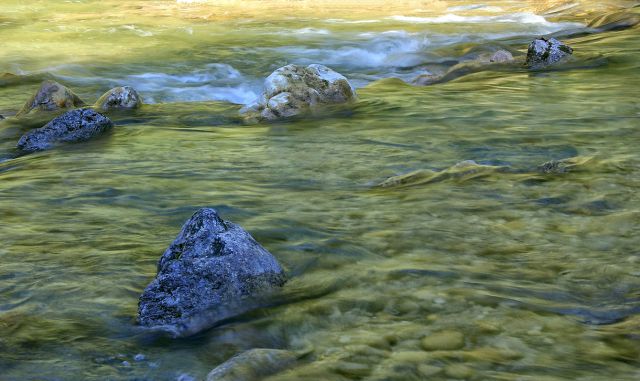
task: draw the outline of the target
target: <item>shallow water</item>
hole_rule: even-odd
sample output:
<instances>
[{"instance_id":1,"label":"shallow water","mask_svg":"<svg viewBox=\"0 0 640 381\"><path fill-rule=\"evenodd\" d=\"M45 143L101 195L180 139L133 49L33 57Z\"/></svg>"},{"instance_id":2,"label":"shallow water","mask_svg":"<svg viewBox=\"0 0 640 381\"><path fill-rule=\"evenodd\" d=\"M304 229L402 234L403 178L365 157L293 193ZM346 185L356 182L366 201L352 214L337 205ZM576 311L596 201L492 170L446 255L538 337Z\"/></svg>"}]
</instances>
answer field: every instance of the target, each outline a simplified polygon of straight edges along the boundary
<instances>
[{"instance_id":1,"label":"shallow water","mask_svg":"<svg viewBox=\"0 0 640 381\"><path fill-rule=\"evenodd\" d=\"M23 75L19 79L0 81L0 114L11 117L45 77L64 82L90 104L112 85L129 84L139 89L149 105L134 113L111 115L117 126L111 134L90 142L17 158L14 147L20 135L42 120L0 120L0 379L5 380L202 380L208 371L240 351L258 347L299 349L311 344L315 351L272 380L448 380L637 380L640 376L640 157L637 148L640 143L640 35L637 28L592 35L578 12L553 16L518 2L427 2L433 7L314 13L313 6L297 15L279 1L265 15L229 1L227 16L211 3L156 1L92 1L61 3L4 1L0 8L0 71ZM140 330L135 324L138 296L155 275L157 260L190 215L200 206L214 206L226 218L242 225L282 262L292 276L280 301L188 339L173 340ZM351 109L324 117L248 126L241 123L237 110L259 93L262 79L283 63L324 63L345 74L358 88L359 102ZM517 66L474 73L443 84L417 88L403 83L419 74L439 71L500 45L521 59L532 37L555 32L576 49L573 61L559 68L531 73ZM441 176L439 180L378 188L385 179L419 170L441 172L464 160L510 169L476 176ZM565 173L542 173L536 168L544 162L574 157L585 163ZM442 331L456 349L436 350L420 340Z\"/></svg>"}]
</instances>

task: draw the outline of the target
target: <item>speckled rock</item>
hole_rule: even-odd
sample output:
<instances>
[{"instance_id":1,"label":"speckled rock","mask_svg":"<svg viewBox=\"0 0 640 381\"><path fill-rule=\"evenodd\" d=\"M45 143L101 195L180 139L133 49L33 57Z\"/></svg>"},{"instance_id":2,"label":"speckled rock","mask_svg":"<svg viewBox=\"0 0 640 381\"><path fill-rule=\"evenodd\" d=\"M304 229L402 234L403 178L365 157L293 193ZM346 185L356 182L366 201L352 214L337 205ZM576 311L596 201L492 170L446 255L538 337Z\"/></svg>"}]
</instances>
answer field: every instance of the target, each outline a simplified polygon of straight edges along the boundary
<instances>
[{"instance_id":1,"label":"speckled rock","mask_svg":"<svg viewBox=\"0 0 640 381\"><path fill-rule=\"evenodd\" d=\"M316 111L320 105L341 104L352 102L356 99L356 93L354 88L344 76L323 65L313 64L306 67L290 64L276 70L266 78L264 85L264 91L258 102L244 108L240 111L247 120L276 120L302 114L311 111Z\"/></svg>"},{"instance_id":2,"label":"speckled rock","mask_svg":"<svg viewBox=\"0 0 640 381\"><path fill-rule=\"evenodd\" d=\"M28 152L44 150L49 149L60 143L72 143L85 141L94 138L114 126L109 118L91 109L84 108L70 111L52 120L43 127L28 132L20 138L17 147L21 150Z\"/></svg>"},{"instance_id":3,"label":"speckled rock","mask_svg":"<svg viewBox=\"0 0 640 381\"><path fill-rule=\"evenodd\" d=\"M17 117L27 114L34 111L55 111L84 106L84 102L68 88L54 81L43 81L40 88L36 92L24 105L21 110L17 113Z\"/></svg>"},{"instance_id":4,"label":"speckled rock","mask_svg":"<svg viewBox=\"0 0 640 381\"><path fill-rule=\"evenodd\" d=\"M563 60L572 55L574 49L553 38L548 39L540 38L535 40L529 45L526 60L526 66L533 69L542 68L549 65L555 64Z\"/></svg>"},{"instance_id":5,"label":"speckled rock","mask_svg":"<svg viewBox=\"0 0 640 381\"><path fill-rule=\"evenodd\" d=\"M132 109L139 108L142 104L142 99L135 89L129 86L123 86L114 88L108 91L99 98L94 107L103 111L119 110L126 109Z\"/></svg>"},{"instance_id":6,"label":"speckled rock","mask_svg":"<svg viewBox=\"0 0 640 381\"><path fill-rule=\"evenodd\" d=\"M211 327L220 321L251 309L255 298L267 294L285 283L285 274L275 258L238 225L223 220L214 209L204 208L199 210L186 222L178 236L159 259L157 276L145 289L139 300L138 320L141 325L149 327L157 327L169 332L177 337L188 336Z\"/></svg>"}]
</instances>

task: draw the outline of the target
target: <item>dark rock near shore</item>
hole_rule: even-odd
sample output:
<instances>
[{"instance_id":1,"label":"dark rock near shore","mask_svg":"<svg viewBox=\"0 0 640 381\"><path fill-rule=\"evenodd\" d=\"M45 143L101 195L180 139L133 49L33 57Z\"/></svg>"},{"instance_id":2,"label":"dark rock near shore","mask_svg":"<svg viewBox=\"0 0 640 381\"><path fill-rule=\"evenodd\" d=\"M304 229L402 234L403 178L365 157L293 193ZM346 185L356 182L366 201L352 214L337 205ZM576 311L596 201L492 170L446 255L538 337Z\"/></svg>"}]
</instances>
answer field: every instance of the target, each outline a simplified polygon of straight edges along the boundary
<instances>
[{"instance_id":1,"label":"dark rock near shore","mask_svg":"<svg viewBox=\"0 0 640 381\"><path fill-rule=\"evenodd\" d=\"M180 233L159 260L157 276L145 289L139 300L138 321L142 326L159 328L169 332L176 336L188 336L211 327L220 321L251 309L256 299L273 291L284 284L286 280L285 274L275 258L265 249L247 232L238 225L223 220L214 209L204 208L197 211L184 225Z\"/></svg>"},{"instance_id":2,"label":"dark rock near shore","mask_svg":"<svg viewBox=\"0 0 640 381\"><path fill-rule=\"evenodd\" d=\"M5 117L1 115L0 116L0 120L6 119L5 118Z\"/></svg>"},{"instance_id":3,"label":"dark rock near shore","mask_svg":"<svg viewBox=\"0 0 640 381\"><path fill-rule=\"evenodd\" d=\"M323 65L313 64L306 67L290 64L276 70L266 78L264 85L265 89L259 101L245 108L241 112L247 120L274 120L291 117L315 110L321 105L344 104L356 100L356 93L354 88L344 76Z\"/></svg>"},{"instance_id":4,"label":"dark rock near shore","mask_svg":"<svg viewBox=\"0 0 640 381\"><path fill-rule=\"evenodd\" d=\"M526 66L532 69L537 69L557 63L572 55L573 49L567 45L553 38L548 39L540 38L535 40L529 45L526 60Z\"/></svg>"},{"instance_id":5,"label":"dark rock near shore","mask_svg":"<svg viewBox=\"0 0 640 381\"><path fill-rule=\"evenodd\" d=\"M108 91L99 98L94 107L103 111L134 109L139 108L142 104L142 99L135 89L129 86L123 86L114 88Z\"/></svg>"},{"instance_id":6,"label":"dark rock near shore","mask_svg":"<svg viewBox=\"0 0 640 381\"><path fill-rule=\"evenodd\" d=\"M28 100L17 114L18 117L29 113L33 111L55 111L67 109L84 106L84 102L68 88L54 81L47 80L42 83L41 86L32 97Z\"/></svg>"},{"instance_id":7,"label":"dark rock near shore","mask_svg":"<svg viewBox=\"0 0 640 381\"><path fill-rule=\"evenodd\" d=\"M113 123L105 116L91 109L85 108L70 111L52 120L43 127L28 132L20 138L17 147L23 151L30 152L44 150L52 148L59 143L74 143L88 140L93 138L113 127Z\"/></svg>"}]
</instances>

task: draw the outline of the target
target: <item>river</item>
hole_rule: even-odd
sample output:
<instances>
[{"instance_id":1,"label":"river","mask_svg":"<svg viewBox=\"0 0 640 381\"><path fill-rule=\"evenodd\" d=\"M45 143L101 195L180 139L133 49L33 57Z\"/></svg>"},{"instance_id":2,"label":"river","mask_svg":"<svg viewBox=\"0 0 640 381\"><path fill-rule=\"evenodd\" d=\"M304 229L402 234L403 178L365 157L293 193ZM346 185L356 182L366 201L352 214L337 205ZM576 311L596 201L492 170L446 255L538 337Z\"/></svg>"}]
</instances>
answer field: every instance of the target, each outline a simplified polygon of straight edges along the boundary
<instances>
[{"instance_id":1,"label":"river","mask_svg":"<svg viewBox=\"0 0 640 381\"><path fill-rule=\"evenodd\" d=\"M251 348L299 349L311 344L313 352L268 380L640 380L640 35L638 27L598 33L586 26L593 18L638 2L404 1L326 2L300 1L3 1L0 6L0 71L17 75L0 83L0 165L0 380L203 380L211 369L238 353ZM290 276L282 302L248 313L188 339L173 339L145 333L135 323L138 296L155 275L157 260L196 209L205 206L215 207L224 218L242 225L283 264ZM112 86L133 85L147 104L135 112L114 114L114 132L94 141L23 156L14 149L19 136L44 120L11 118L45 78L60 81L90 104ZM345 75L357 89L359 100L352 108L322 116L248 125L238 116L238 109L258 98L264 77L288 63L322 63ZM530 71L520 66L477 72L430 86L413 86L407 83L420 74L437 72L501 47L523 60L529 42L540 35L553 35L575 48L572 61L546 70ZM378 187L385 179L419 170L441 172L465 160L510 169L473 176L443 176L434 181ZM539 164L568 158L581 164L563 173L540 173Z\"/></svg>"}]
</instances>

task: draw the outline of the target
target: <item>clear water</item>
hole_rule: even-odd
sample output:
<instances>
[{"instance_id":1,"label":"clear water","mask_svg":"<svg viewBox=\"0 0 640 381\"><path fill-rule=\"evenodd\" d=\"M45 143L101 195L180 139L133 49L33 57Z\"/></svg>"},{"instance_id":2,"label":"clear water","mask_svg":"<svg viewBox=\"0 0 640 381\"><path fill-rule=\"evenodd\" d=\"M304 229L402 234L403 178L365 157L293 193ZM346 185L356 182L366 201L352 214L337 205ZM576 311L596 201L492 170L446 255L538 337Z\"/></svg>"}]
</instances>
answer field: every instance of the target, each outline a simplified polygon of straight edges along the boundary
<instances>
[{"instance_id":1,"label":"clear water","mask_svg":"<svg viewBox=\"0 0 640 381\"><path fill-rule=\"evenodd\" d=\"M95 141L16 158L14 147L20 135L42 120L0 121L0 380L150 380L203 379L209 370L242 350L259 347L298 349L310 343L315 351L271 380L635 380L640 378L640 116L640 35L636 29L598 34L575 34L586 27L585 16L616 6L613 2L587 3L544 18L539 8L523 2L402 2L363 9L350 5L319 8L312 2L249 2L102 1L46 2L4 0L0 6L0 71L23 75L19 79L0 82L0 114L11 117L45 77L65 82L89 104L113 85L132 84L149 103L136 113L111 115L117 125L111 134ZM145 333L135 325L138 296L155 275L156 262L189 216L200 206L214 206L226 218L242 225L280 260L292 275L277 306L260 309L188 339L174 340ZM353 110L320 118L247 126L238 119L238 109L257 95L263 78L284 63L325 63L353 80L360 98ZM531 73L518 67L475 73L444 84L418 88L403 83L419 74L441 70L498 44L522 56L532 37L556 32L575 48L575 60L561 69ZM423 169L441 171L464 160L512 168L478 177L450 177L438 182L382 188L374 186L389 177ZM577 157L586 163L569 173L542 175L534 169L542 162ZM464 342L451 350L432 350L421 341L443 331L453 343L461 334Z\"/></svg>"}]
</instances>

